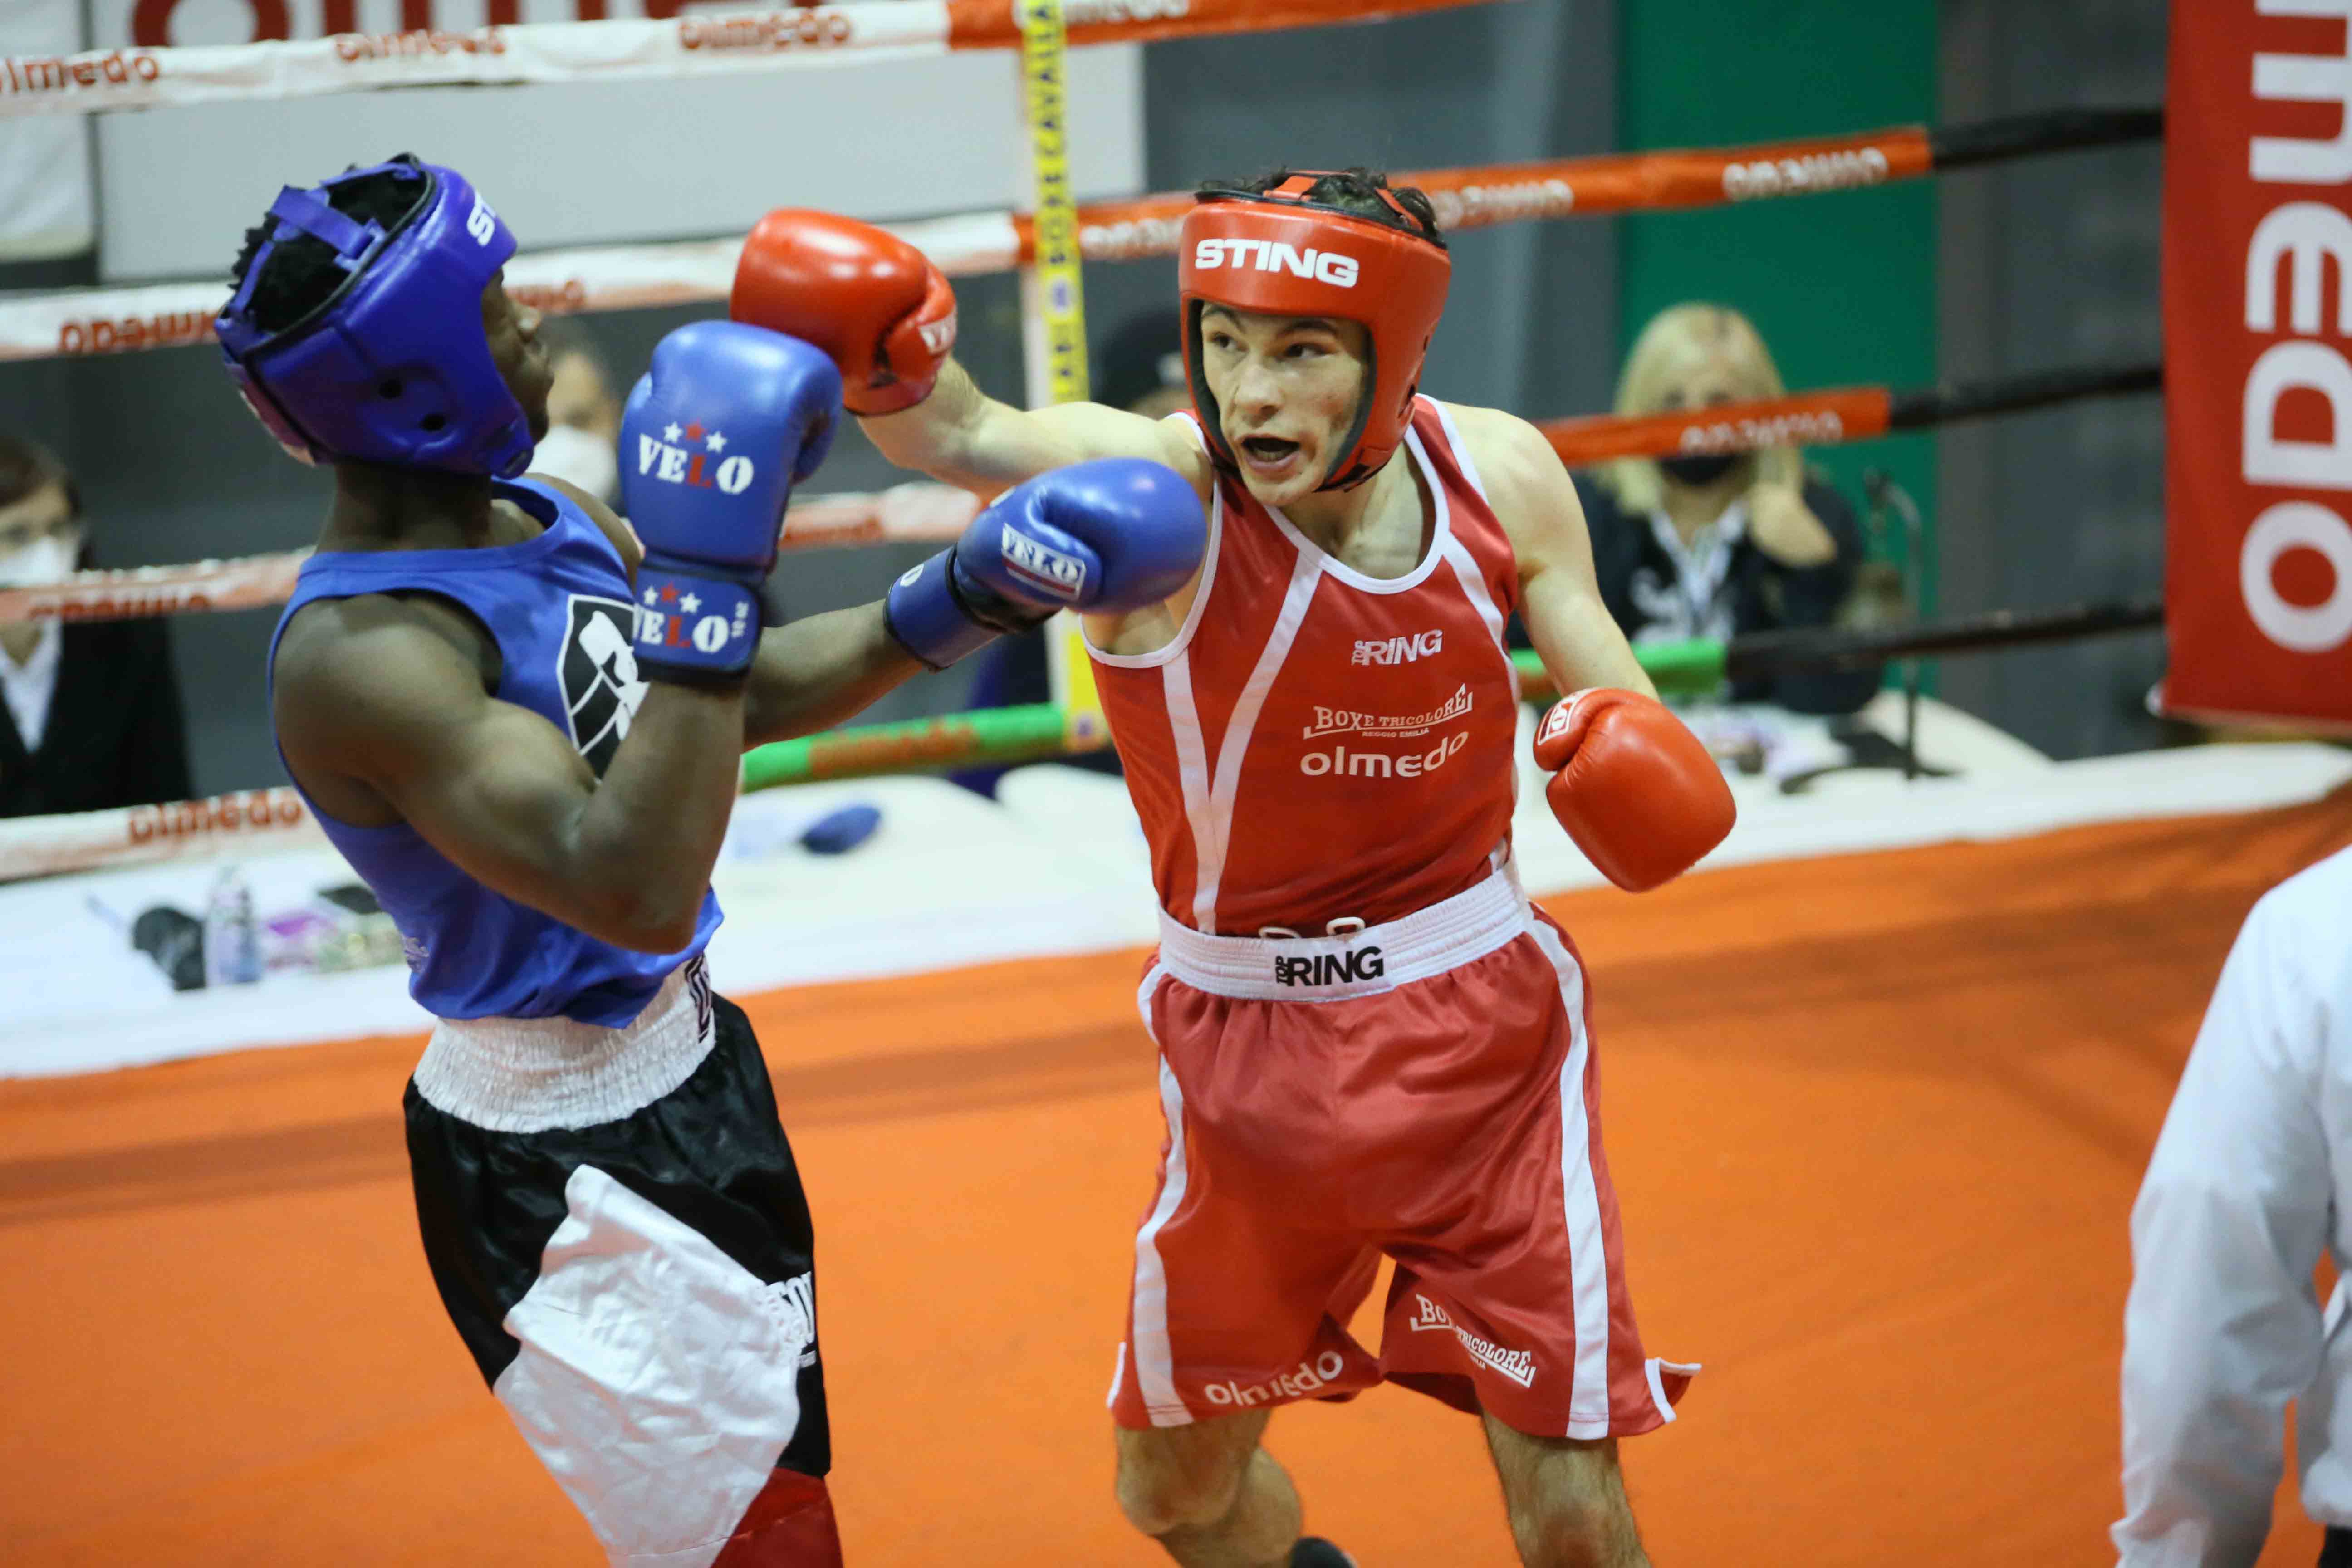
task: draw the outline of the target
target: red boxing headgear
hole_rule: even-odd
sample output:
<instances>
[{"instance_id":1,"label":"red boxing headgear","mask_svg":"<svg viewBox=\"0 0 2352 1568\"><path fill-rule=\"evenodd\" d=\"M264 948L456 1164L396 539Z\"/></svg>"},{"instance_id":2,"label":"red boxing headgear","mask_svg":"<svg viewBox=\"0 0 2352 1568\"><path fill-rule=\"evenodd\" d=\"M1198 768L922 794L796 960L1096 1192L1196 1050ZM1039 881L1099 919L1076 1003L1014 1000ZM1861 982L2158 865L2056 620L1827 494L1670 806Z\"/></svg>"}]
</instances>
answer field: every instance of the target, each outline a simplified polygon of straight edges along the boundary
<instances>
[{"instance_id":1,"label":"red boxing headgear","mask_svg":"<svg viewBox=\"0 0 2352 1568\"><path fill-rule=\"evenodd\" d=\"M1344 489L1363 482L1386 463L1402 440L1429 343L1443 310L1451 269L1446 248L1386 188L1372 187L1408 228L1394 227L1308 197L1323 172L1294 172L1264 194L1244 188L1204 187L1181 226L1180 290L1187 379L1213 452L1220 465L1237 468L1202 368L1201 317L1206 305L1287 317L1316 316L1354 321L1368 330L1367 386L1353 426L1319 489Z\"/></svg>"}]
</instances>

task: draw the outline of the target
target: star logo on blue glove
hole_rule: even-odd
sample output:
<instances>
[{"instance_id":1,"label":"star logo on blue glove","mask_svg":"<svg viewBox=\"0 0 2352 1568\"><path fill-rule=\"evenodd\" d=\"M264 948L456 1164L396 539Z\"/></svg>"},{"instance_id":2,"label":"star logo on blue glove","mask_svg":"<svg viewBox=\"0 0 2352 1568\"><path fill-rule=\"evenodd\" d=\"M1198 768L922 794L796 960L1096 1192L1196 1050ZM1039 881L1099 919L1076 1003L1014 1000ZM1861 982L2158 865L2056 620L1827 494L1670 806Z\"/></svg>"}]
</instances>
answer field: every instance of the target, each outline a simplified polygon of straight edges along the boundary
<instances>
[{"instance_id":1,"label":"star logo on blue glove","mask_svg":"<svg viewBox=\"0 0 2352 1568\"><path fill-rule=\"evenodd\" d=\"M658 437L646 432L637 434L637 473L659 481L737 495L749 489L756 476L755 465L744 455L719 458L729 444L723 433L694 420L682 426L673 420L663 427ZM698 445L704 450L689 450L689 447Z\"/></svg>"}]
</instances>

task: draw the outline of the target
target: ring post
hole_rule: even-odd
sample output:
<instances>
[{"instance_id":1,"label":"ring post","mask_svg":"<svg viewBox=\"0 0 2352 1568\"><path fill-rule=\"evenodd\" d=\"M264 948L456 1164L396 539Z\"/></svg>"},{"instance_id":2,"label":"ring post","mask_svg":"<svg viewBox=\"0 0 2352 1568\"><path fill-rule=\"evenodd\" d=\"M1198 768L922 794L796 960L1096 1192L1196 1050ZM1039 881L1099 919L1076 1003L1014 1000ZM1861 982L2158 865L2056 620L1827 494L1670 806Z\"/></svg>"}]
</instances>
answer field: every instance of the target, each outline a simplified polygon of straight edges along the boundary
<instances>
[{"instance_id":1,"label":"ring post","mask_svg":"<svg viewBox=\"0 0 2352 1568\"><path fill-rule=\"evenodd\" d=\"M1017 0L1015 12L1021 33L1022 101L1029 131L1033 254L1021 274L1026 399L1032 407L1087 400L1089 391L1077 216L1069 171L1067 135L1067 38L1061 0ZM1074 712L1101 713L1077 616L1066 610L1054 617L1045 632L1050 691L1055 705Z\"/></svg>"}]
</instances>

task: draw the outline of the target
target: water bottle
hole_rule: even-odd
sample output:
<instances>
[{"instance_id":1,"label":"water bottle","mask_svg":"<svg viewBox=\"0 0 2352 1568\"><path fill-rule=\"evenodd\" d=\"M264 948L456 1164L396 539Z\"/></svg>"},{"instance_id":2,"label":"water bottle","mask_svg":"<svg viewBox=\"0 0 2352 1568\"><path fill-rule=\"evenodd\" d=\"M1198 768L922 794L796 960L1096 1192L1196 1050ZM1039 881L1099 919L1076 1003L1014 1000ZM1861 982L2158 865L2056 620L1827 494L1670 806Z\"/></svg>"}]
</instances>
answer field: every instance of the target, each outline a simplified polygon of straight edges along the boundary
<instances>
[{"instance_id":1,"label":"water bottle","mask_svg":"<svg viewBox=\"0 0 2352 1568\"><path fill-rule=\"evenodd\" d=\"M240 869L233 865L224 869L215 883L206 909L205 926L205 968L207 987L258 983L262 975L262 961L258 930L251 890Z\"/></svg>"}]
</instances>

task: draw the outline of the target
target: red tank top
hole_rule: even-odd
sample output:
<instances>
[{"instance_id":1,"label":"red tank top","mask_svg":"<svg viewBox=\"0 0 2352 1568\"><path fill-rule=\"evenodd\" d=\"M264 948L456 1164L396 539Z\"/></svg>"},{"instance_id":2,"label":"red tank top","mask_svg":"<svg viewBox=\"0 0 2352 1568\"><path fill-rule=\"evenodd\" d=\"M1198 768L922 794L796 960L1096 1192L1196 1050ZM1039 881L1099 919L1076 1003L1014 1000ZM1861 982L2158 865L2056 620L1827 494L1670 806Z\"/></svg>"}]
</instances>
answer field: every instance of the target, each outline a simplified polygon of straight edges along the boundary
<instances>
[{"instance_id":1,"label":"red tank top","mask_svg":"<svg viewBox=\"0 0 2352 1568\"><path fill-rule=\"evenodd\" d=\"M1514 799L1517 682L1502 637L1517 599L1515 557L1450 417L1436 403L1418 397L1401 458L1418 465L1434 500L1431 545L1416 569L1400 579L1369 579L1328 555L1229 476L1218 475L1202 588L1171 645L1139 657L1093 653L1096 678L1152 857L1155 889L1167 913L1203 932L1253 935L1267 925L1318 935L1327 921L1352 916L1377 924L1444 900L1486 877L1506 851Z\"/></svg>"}]
</instances>

